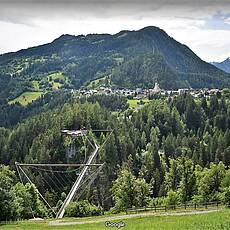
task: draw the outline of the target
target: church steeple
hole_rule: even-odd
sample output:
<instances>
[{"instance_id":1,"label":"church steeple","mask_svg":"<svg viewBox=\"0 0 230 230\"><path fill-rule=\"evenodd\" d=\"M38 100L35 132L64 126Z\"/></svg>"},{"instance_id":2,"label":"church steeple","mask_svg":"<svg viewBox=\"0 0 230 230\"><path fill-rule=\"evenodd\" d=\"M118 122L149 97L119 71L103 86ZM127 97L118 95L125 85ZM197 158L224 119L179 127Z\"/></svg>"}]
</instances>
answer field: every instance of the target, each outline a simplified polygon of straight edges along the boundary
<instances>
[{"instance_id":1,"label":"church steeple","mask_svg":"<svg viewBox=\"0 0 230 230\"><path fill-rule=\"evenodd\" d=\"M161 90L157 81L155 81L155 85L153 91L155 93L157 93L161 91Z\"/></svg>"}]
</instances>

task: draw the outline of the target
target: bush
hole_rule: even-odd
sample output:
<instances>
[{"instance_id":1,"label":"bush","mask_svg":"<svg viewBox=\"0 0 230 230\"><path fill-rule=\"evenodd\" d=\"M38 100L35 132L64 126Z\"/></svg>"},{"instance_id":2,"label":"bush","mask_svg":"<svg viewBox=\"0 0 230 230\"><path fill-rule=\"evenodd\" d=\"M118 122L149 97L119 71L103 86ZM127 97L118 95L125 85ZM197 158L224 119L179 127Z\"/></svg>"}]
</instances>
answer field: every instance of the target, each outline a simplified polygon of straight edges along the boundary
<instances>
[{"instance_id":1,"label":"bush","mask_svg":"<svg viewBox=\"0 0 230 230\"><path fill-rule=\"evenodd\" d=\"M193 204L197 204L205 202L205 200L203 196L201 195L194 195L192 198L192 202Z\"/></svg>"},{"instance_id":2,"label":"bush","mask_svg":"<svg viewBox=\"0 0 230 230\"><path fill-rule=\"evenodd\" d=\"M89 203L87 200L82 200L84 201L74 202L70 203L67 208L66 211L66 216L71 217L80 217L93 216L97 216L102 214L102 212L101 208Z\"/></svg>"},{"instance_id":3,"label":"bush","mask_svg":"<svg viewBox=\"0 0 230 230\"><path fill-rule=\"evenodd\" d=\"M221 198L222 202L228 207L230 207L230 187L228 187L224 189L222 194L222 198L221 196L222 200Z\"/></svg>"},{"instance_id":4,"label":"bush","mask_svg":"<svg viewBox=\"0 0 230 230\"><path fill-rule=\"evenodd\" d=\"M170 190L167 194L166 203L168 205L177 205L179 202L179 194L178 196L177 192L175 192L171 190L171 192Z\"/></svg>"},{"instance_id":5,"label":"bush","mask_svg":"<svg viewBox=\"0 0 230 230\"><path fill-rule=\"evenodd\" d=\"M28 219L33 217L33 215L39 217L37 216L42 217L46 216L47 212L47 211L43 203L39 200L39 195L35 186L28 183L25 186L21 183L17 183L16 185L12 187L11 192L16 196L15 199L15 203L17 203L19 212L19 217L23 219Z\"/></svg>"},{"instance_id":6,"label":"bush","mask_svg":"<svg viewBox=\"0 0 230 230\"><path fill-rule=\"evenodd\" d=\"M167 199L166 197L157 197L152 199L151 199L149 203L149 206L155 206L162 205L166 205Z\"/></svg>"}]
</instances>

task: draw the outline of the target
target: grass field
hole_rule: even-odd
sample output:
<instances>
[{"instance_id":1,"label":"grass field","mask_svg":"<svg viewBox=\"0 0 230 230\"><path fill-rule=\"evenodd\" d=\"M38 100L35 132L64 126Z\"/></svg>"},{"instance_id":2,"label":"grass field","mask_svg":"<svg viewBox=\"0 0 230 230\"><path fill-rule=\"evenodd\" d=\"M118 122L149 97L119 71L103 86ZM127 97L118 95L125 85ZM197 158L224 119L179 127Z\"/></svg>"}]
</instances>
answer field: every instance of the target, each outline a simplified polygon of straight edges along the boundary
<instances>
[{"instance_id":1,"label":"grass field","mask_svg":"<svg viewBox=\"0 0 230 230\"><path fill-rule=\"evenodd\" d=\"M88 89L97 88L100 86L100 82L102 82L103 85L105 78L106 80L106 76L104 77L103 77L90 81L90 82L87 86Z\"/></svg>"},{"instance_id":2,"label":"grass field","mask_svg":"<svg viewBox=\"0 0 230 230\"><path fill-rule=\"evenodd\" d=\"M64 83L68 83L69 82L68 77L67 77L61 72L56 72L54 73L50 73L49 75L45 76L40 80L34 80L31 82L33 87L34 91L44 91L48 89L49 87L49 90L56 90L62 87ZM47 85L48 84L50 85Z\"/></svg>"},{"instance_id":3,"label":"grass field","mask_svg":"<svg viewBox=\"0 0 230 230\"><path fill-rule=\"evenodd\" d=\"M226 230L230 229L230 209L225 209L221 211L204 214L189 215L175 216L159 216L141 217L129 219L116 220L110 221L116 223L121 221L125 223L125 226L120 229L131 230L179 230ZM0 225L0 229L5 230L42 230L44 229L49 230L53 229L62 230L78 229L83 230L87 230L94 229L92 230L113 229L117 229L119 228L113 227L106 227L104 221L99 223L85 224L80 224L61 226L52 226L47 222L39 222L25 221L23 222L19 222L16 224ZM81 218L80 221L89 220L89 218ZM103 217L95 217L90 219L96 220ZM75 221L79 221L79 218L75 220Z\"/></svg>"},{"instance_id":4,"label":"grass field","mask_svg":"<svg viewBox=\"0 0 230 230\"><path fill-rule=\"evenodd\" d=\"M31 82L32 84L32 86L35 91L39 91L40 89L39 81L35 80Z\"/></svg>"},{"instance_id":5,"label":"grass field","mask_svg":"<svg viewBox=\"0 0 230 230\"><path fill-rule=\"evenodd\" d=\"M138 107L138 102L139 104L141 100L131 99L132 100L128 100L129 108L134 108L134 109ZM144 103L148 103L150 101L148 99L144 99L142 100Z\"/></svg>"},{"instance_id":6,"label":"grass field","mask_svg":"<svg viewBox=\"0 0 230 230\"><path fill-rule=\"evenodd\" d=\"M52 85L52 89L59 89L63 84L59 82L55 82L55 80L63 80L61 81L66 82L67 80L66 76L62 73L61 72L57 72L55 73L49 74L47 77L48 82Z\"/></svg>"},{"instance_id":7,"label":"grass field","mask_svg":"<svg viewBox=\"0 0 230 230\"><path fill-rule=\"evenodd\" d=\"M42 95L42 92L25 92L18 97L13 100L12 100L8 103L11 104L18 102L22 105L25 106L29 103L33 101L34 100L35 100Z\"/></svg>"},{"instance_id":8,"label":"grass field","mask_svg":"<svg viewBox=\"0 0 230 230\"><path fill-rule=\"evenodd\" d=\"M42 82L37 80L33 80L35 81L32 81L33 92L29 92L29 91L22 93L21 95L14 99L8 102L11 104L18 102L22 105L25 106L29 103L30 103L34 100L35 100L43 94L46 93L46 90L42 84ZM56 90L60 88L63 84L54 80L58 80L57 79L62 82L68 82L68 80L66 76L62 73L61 72L57 72L55 73L49 74L45 79L44 77L43 81L50 84L50 90Z\"/></svg>"}]
</instances>

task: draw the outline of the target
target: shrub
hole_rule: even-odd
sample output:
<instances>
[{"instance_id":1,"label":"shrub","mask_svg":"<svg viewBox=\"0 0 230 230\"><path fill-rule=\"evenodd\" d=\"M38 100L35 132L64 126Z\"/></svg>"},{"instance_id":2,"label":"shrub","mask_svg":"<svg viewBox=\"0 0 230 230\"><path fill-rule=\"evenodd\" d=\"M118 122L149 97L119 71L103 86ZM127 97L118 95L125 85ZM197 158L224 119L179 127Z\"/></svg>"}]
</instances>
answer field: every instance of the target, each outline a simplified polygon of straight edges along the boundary
<instances>
[{"instance_id":1,"label":"shrub","mask_svg":"<svg viewBox=\"0 0 230 230\"><path fill-rule=\"evenodd\" d=\"M192 198L192 203L197 204L205 202L205 200L203 196L201 195L194 195Z\"/></svg>"},{"instance_id":2,"label":"shrub","mask_svg":"<svg viewBox=\"0 0 230 230\"><path fill-rule=\"evenodd\" d=\"M87 200L82 200L84 201L74 202L70 203L67 208L66 211L66 216L71 217L80 217L93 216L97 216L102 214L101 208L89 203Z\"/></svg>"},{"instance_id":3,"label":"shrub","mask_svg":"<svg viewBox=\"0 0 230 230\"><path fill-rule=\"evenodd\" d=\"M166 203L168 205L177 205L179 202L179 194L178 196L177 192L175 192L171 190L171 192L170 190L167 194Z\"/></svg>"},{"instance_id":4,"label":"shrub","mask_svg":"<svg viewBox=\"0 0 230 230\"><path fill-rule=\"evenodd\" d=\"M157 197L152 199L151 199L149 203L149 206L155 206L162 205L166 205L167 199L166 197Z\"/></svg>"},{"instance_id":5,"label":"shrub","mask_svg":"<svg viewBox=\"0 0 230 230\"><path fill-rule=\"evenodd\" d=\"M228 187L224 189L222 194L222 198L221 196L222 199L221 199L228 208L229 206L230 208L230 187Z\"/></svg>"}]
</instances>

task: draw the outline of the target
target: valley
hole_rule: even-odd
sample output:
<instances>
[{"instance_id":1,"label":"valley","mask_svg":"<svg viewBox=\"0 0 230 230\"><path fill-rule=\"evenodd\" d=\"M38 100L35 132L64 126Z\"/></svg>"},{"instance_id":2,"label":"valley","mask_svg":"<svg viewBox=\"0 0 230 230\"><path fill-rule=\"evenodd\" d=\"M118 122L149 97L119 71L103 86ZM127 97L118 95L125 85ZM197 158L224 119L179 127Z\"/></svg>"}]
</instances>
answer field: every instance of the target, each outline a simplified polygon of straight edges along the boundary
<instances>
[{"instance_id":1,"label":"valley","mask_svg":"<svg viewBox=\"0 0 230 230\"><path fill-rule=\"evenodd\" d=\"M0 55L0 219L3 223L1 229L69 229L73 227L71 221L81 229L105 229L104 219L118 220L123 218L127 229L166 229L209 229L227 229L230 201L230 73L202 60L191 49L172 38L164 30L150 25L139 30L121 31L115 34L62 35L50 43L10 53ZM64 220L52 225L53 218L64 216ZM143 211L143 214L128 214L127 210ZM37 220L42 217L41 222L19 221L29 219ZM156 207L160 207L162 213L156 214ZM214 204L208 211L208 204ZM148 209L153 213L149 217ZM10 224L6 221L16 221ZM196 209L202 206L201 210Z\"/></svg>"}]
</instances>

